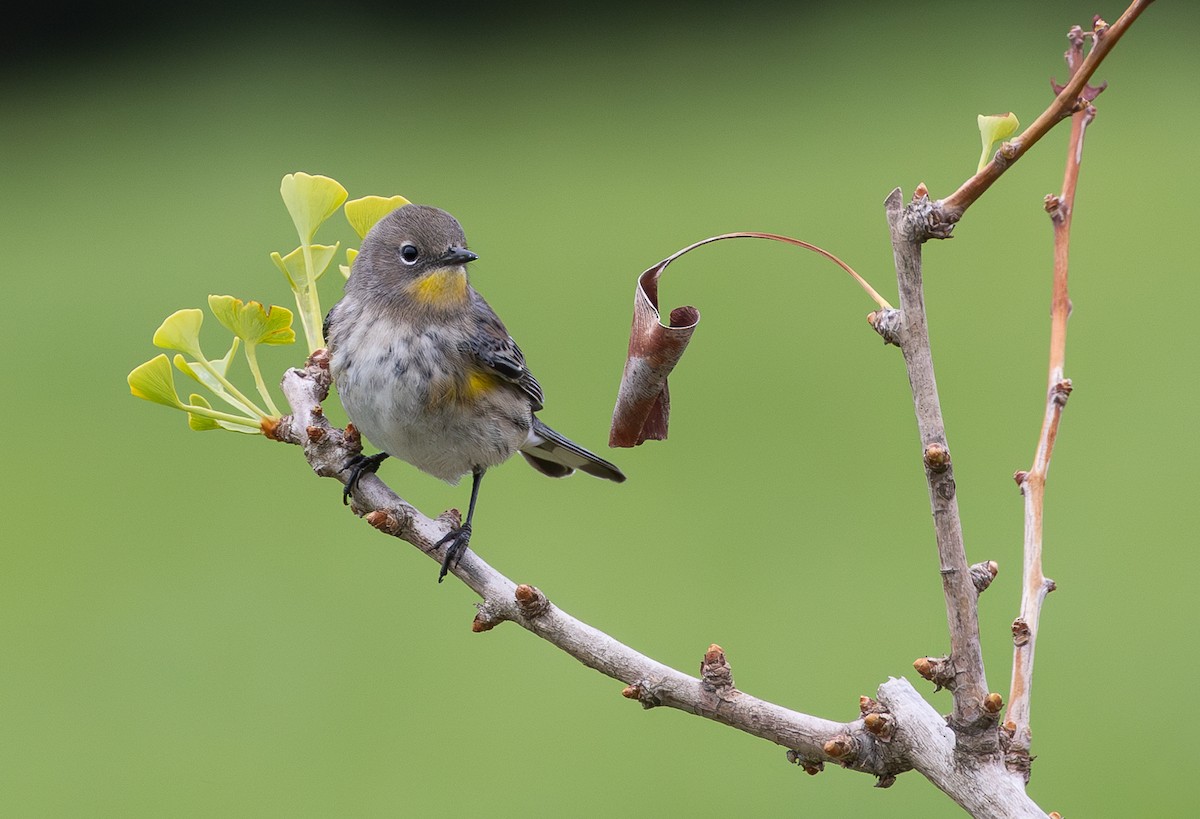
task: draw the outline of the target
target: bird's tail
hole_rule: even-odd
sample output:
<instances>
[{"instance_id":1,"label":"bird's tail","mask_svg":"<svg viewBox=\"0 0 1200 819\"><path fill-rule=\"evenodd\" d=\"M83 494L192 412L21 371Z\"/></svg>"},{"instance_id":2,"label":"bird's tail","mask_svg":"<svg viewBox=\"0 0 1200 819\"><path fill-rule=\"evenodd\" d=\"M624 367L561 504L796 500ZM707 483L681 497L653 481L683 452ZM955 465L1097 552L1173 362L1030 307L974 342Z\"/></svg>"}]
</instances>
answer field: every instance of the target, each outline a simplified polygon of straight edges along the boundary
<instances>
[{"instance_id":1,"label":"bird's tail","mask_svg":"<svg viewBox=\"0 0 1200 819\"><path fill-rule=\"evenodd\" d=\"M614 465L561 435L535 417L528 439L520 449L521 454L535 469L551 477L565 477L577 469L597 477L617 482L623 482L626 476Z\"/></svg>"}]
</instances>

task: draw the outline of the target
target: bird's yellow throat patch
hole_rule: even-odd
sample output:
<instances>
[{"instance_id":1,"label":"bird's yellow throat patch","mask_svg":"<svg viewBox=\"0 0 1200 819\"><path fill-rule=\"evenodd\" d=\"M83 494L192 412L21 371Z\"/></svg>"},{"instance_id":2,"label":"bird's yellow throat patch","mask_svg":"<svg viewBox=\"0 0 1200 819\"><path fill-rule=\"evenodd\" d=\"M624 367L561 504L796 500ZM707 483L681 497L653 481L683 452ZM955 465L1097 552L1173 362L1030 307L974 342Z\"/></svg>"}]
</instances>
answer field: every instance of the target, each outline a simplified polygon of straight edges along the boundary
<instances>
[{"instance_id":1,"label":"bird's yellow throat patch","mask_svg":"<svg viewBox=\"0 0 1200 819\"><path fill-rule=\"evenodd\" d=\"M461 304L466 301L468 284L465 271L460 268L442 268L432 271L411 285L412 298L421 304L433 307L446 307Z\"/></svg>"}]
</instances>

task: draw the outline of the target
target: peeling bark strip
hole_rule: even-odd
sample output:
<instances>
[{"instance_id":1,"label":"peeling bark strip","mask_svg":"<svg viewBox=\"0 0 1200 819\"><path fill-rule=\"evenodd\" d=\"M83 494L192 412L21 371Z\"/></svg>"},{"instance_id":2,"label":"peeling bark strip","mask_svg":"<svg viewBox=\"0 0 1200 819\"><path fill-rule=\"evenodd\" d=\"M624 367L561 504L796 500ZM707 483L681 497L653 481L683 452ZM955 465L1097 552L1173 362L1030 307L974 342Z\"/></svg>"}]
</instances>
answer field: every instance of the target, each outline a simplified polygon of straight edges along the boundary
<instances>
[{"instance_id":1,"label":"peeling bark strip","mask_svg":"<svg viewBox=\"0 0 1200 819\"><path fill-rule=\"evenodd\" d=\"M671 262L694 249L723 239L740 238L761 238L787 243L813 251L832 261L853 277L883 310L891 310L891 306L854 270L831 253L801 240L775 234L756 232L735 232L707 238L681 249L645 271L638 277L628 354L613 414L609 444L613 447L632 447L649 440L663 440L667 438L670 406L667 379L682 356L700 319L699 310L692 306L677 307L670 312L668 325L662 323L658 302L658 279Z\"/></svg>"}]
</instances>

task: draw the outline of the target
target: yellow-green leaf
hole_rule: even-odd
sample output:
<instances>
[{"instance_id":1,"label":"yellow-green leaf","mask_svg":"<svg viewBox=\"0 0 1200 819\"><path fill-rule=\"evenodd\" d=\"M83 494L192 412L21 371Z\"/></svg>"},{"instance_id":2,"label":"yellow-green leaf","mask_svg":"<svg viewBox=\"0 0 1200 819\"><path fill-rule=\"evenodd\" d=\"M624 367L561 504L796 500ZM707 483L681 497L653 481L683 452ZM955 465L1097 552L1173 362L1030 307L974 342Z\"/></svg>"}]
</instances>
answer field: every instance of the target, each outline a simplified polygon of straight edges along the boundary
<instances>
[{"instance_id":1,"label":"yellow-green leaf","mask_svg":"<svg viewBox=\"0 0 1200 819\"><path fill-rule=\"evenodd\" d=\"M175 355L173 362L175 367L204 386L232 407L249 417L257 416L258 412L251 406L230 393L220 381L209 371L196 362L188 362L180 355ZM210 366L223 377L227 377L230 364L240 341L235 337L229 352L224 359L209 361Z\"/></svg>"},{"instance_id":2,"label":"yellow-green leaf","mask_svg":"<svg viewBox=\"0 0 1200 819\"><path fill-rule=\"evenodd\" d=\"M305 263L303 248L297 248L285 257L276 252L271 253L271 260L284 274L287 278L291 287L295 289L308 281L305 271ZM310 245L315 270L313 277L314 281L320 278L328 268L340 246L340 242L332 246L320 245Z\"/></svg>"},{"instance_id":3,"label":"yellow-green leaf","mask_svg":"<svg viewBox=\"0 0 1200 819\"><path fill-rule=\"evenodd\" d=\"M998 142L1002 142L1015 134L1019 127L1019 120L1011 111L1004 114L990 115L978 115L977 119L982 141L982 152L977 171L981 171L990 161L993 146Z\"/></svg>"},{"instance_id":4,"label":"yellow-green leaf","mask_svg":"<svg viewBox=\"0 0 1200 819\"><path fill-rule=\"evenodd\" d=\"M220 425L216 420L209 417L188 412L188 423L190 428L196 431L206 431L220 429ZM189 398L189 403L193 405L211 409L211 405L201 396L197 394L192 394Z\"/></svg>"},{"instance_id":5,"label":"yellow-green leaf","mask_svg":"<svg viewBox=\"0 0 1200 819\"><path fill-rule=\"evenodd\" d=\"M296 227L302 243L310 244L318 227L334 213L347 198L347 192L341 184L328 177L299 172L283 176L280 193Z\"/></svg>"},{"instance_id":6,"label":"yellow-green leaf","mask_svg":"<svg viewBox=\"0 0 1200 819\"><path fill-rule=\"evenodd\" d=\"M201 369L196 362L187 362L182 355L177 354L173 360L174 366L182 372L215 392L222 392L224 388L220 384L206 369ZM210 360L209 364L224 377L228 375L229 367L240 344L240 339L235 337L227 354L222 359Z\"/></svg>"},{"instance_id":7,"label":"yellow-green leaf","mask_svg":"<svg viewBox=\"0 0 1200 819\"><path fill-rule=\"evenodd\" d=\"M203 318L202 310L194 308L177 311L167 318L156 331L153 338L155 346L187 353L197 358L201 357L199 333Z\"/></svg>"},{"instance_id":8,"label":"yellow-green leaf","mask_svg":"<svg viewBox=\"0 0 1200 819\"><path fill-rule=\"evenodd\" d=\"M295 343L295 334L291 327L293 315L289 309L274 305L267 307L256 301L245 302L229 295L209 295L210 309L221 324L249 345L265 344L274 345Z\"/></svg>"},{"instance_id":9,"label":"yellow-green leaf","mask_svg":"<svg viewBox=\"0 0 1200 819\"><path fill-rule=\"evenodd\" d=\"M351 273L353 263L358 254L358 250L353 248L348 248L346 254L347 264L343 265L339 265L339 269L344 278L348 279Z\"/></svg>"},{"instance_id":10,"label":"yellow-green leaf","mask_svg":"<svg viewBox=\"0 0 1200 819\"><path fill-rule=\"evenodd\" d=\"M348 221L360 238L364 238L371 228L381 219L394 210L410 203L406 198L398 195L386 198L372 195L345 202L344 211Z\"/></svg>"},{"instance_id":11,"label":"yellow-green leaf","mask_svg":"<svg viewBox=\"0 0 1200 819\"><path fill-rule=\"evenodd\" d=\"M152 402L175 408L183 408L175 389L170 362L165 354L161 354L130 371L127 379L132 395Z\"/></svg>"}]
</instances>

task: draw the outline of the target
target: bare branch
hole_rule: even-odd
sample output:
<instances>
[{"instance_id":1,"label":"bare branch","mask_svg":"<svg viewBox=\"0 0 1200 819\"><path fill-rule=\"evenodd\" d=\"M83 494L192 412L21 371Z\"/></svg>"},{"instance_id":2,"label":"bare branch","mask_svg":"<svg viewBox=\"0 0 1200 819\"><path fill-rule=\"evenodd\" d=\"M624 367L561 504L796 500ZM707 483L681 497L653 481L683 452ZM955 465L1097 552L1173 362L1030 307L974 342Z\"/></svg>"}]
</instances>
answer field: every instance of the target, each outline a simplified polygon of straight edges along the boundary
<instances>
[{"instance_id":1,"label":"bare branch","mask_svg":"<svg viewBox=\"0 0 1200 819\"><path fill-rule=\"evenodd\" d=\"M911 762L914 768L974 817L989 817L996 819L1023 817L1046 818L1046 813L1026 795L1022 780L1009 774L997 756L977 756L959 753L959 737L938 716L935 710L904 680L892 679L879 688L878 699L894 718L896 727L892 741L893 752Z\"/></svg>"},{"instance_id":2,"label":"bare branch","mask_svg":"<svg viewBox=\"0 0 1200 819\"><path fill-rule=\"evenodd\" d=\"M1071 381L1064 377L1067 325L1071 309L1068 287L1070 231L1086 128L1095 118L1096 109L1089 103L1073 115L1061 195L1046 197L1045 206L1053 224L1054 240L1054 264L1047 396L1043 422L1031 470L1018 473L1025 506L1023 591L1019 616L1013 625L1014 655L1006 730L1011 736L1008 758L1010 767L1028 780L1030 770L1031 729L1030 725L1031 691L1035 649L1041 611L1046 595L1055 589L1055 583L1043 575L1042 561L1045 485L1062 414L1072 389ZM1084 36L1080 29L1076 28L1069 33L1071 46L1065 56L1070 69L1077 75L1088 60L1083 57Z\"/></svg>"},{"instance_id":3,"label":"bare branch","mask_svg":"<svg viewBox=\"0 0 1200 819\"><path fill-rule=\"evenodd\" d=\"M816 772L828 761L881 777L893 777L911 768L865 727L862 719L841 723L793 711L737 690L724 652L715 644L705 653L700 679L683 674L636 651L553 605L537 588L508 580L470 549L451 571L482 598L471 629L480 633L506 621L515 623L604 675L627 684L622 693L648 707L667 706L711 719L789 749L789 758ZM292 410L272 431L273 439L300 445L316 474L341 479L342 468L361 447L354 429L344 432L330 425L319 405L327 396L330 384L327 352L316 351L303 370L288 370L281 385ZM430 519L398 496L375 475L364 475L353 494L353 509L379 530L413 544L439 563L442 549L434 545L458 520L454 510Z\"/></svg>"},{"instance_id":4,"label":"bare branch","mask_svg":"<svg viewBox=\"0 0 1200 819\"><path fill-rule=\"evenodd\" d=\"M897 337L902 351L912 392L932 509L951 642L951 671L946 685L953 693L952 727L982 736L980 730L994 721L983 709L983 699L988 695L978 628L976 589L965 553L952 464L935 379L923 296L920 226L926 223L930 204L924 196L905 209L898 188L885 201L898 278L902 325Z\"/></svg>"}]
</instances>

